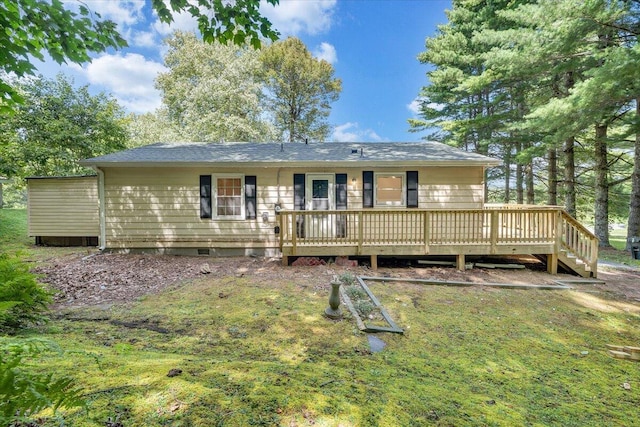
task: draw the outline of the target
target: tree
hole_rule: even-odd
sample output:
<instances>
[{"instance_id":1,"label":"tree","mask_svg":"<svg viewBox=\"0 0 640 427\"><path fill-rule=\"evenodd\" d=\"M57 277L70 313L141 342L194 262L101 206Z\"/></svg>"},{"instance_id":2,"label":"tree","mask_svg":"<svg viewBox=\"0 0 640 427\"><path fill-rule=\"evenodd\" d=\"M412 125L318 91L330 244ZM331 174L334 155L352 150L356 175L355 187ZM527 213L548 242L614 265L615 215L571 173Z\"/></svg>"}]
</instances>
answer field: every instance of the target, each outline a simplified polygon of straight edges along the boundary
<instances>
[{"instance_id":1,"label":"tree","mask_svg":"<svg viewBox=\"0 0 640 427\"><path fill-rule=\"evenodd\" d=\"M19 77L36 73L29 57L34 57L43 60L45 51L58 63L69 62L80 64L91 60L90 53L99 53L108 49L125 47L127 43L116 30L116 24L109 20L102 20L99 14L91 11L87 5L81 2L77 12L65 9L64 3L60 0L0 0L0 67L0 112L8 112L24 99L6 77L13 74ZM276 41L278 35L268 20L261 15L259 10L260 0L198 0L197 4L188 0L170 0L168 7L165 0L152 0L152 6L162 22L169 23L173 21L173 14L185 11L197 19L199 28L206 42L217 40L223 43L230 41L239 45L247 43L260 48L260 36ZM268 4L276 5L279 0L266 0Z\"/></svg>"},{"instance_id":2,"label":"tree","mask_svg":"<svg viewBox=\"0 0 640 427\"><path fill-rule=\"evenodd\" d=\"M602 246L608 246L609 207L620 203L610 201L609 193L614 194L631 179L632 162L628 138L631 128L638 129L632 106L638 95L640 60L637 49L640 8L637 1L579 0L531 0L478 2L474 0L454 0L448 24L441 27L436 37L427 39L427 50L419 59L436 66L428 74L431 84L422 91L424 101L421 120L414 120L410 125L419 130L439 125L444 131L444 138L480 151L485 144L504 157L508 169L512 153L507 144L523 148L516 155L517 161L528 168L525 182L530 182L527 199L533 200L534 172L537 183L545 187L548 203L556 204L563 197L567 209L573 214L580 214L577 199L581 202L582 214L592 209L596 233ZM516 167L516 185L522 185L520 174L526 168ZM509 179L511 171L505 171L505 179ZM517 187L518 200L524 200ZM505 193L511 188L504 184ZM632 197L632 216L635 211Z\"/></svg>"},{"instance_id":3,"label":"tree","mask_svg":"<svg viewBox=\"0 0 640 427\"><path fill-rule=\"evenodd\" d=\"M125 148L127 137L124 121L124 112L115 100L102 93L94 96L89 94L87 86L77 89L73 87L73 83L60 74L54 81L40 78L22 84L20 88L24 103L16 108L13 114L6 114L0 118L0 133L3 137L0 143L0 172L20 178L37 175L43 176L70 175L88 172L77 164L78 160L108 153Z\"/></svg>"},{"instance_id":4,"label":"tree","mask_svg":"<svg viewBox=\"0 0 640 427\"><path fill-rule=\"evenodd\" d=\"M185 140L185 137L181 135L179 131L170 121L166 108L159 108L155 113L133 114L129 115L127 124L128 138L128 145L130 148L166 141L176 141Z\"/></svg>"},{"instance_id":5,"label":"tree","mask_svg":"<svg viewBox=\"0 0 640 427\"><path fill-rule=\"evenodd\" d=\"M290 37L283 41L276 42L264 50L261 57L265 82L270 109L274 117L275 126L281 138L291 142L309 139L323 141L328 137L330 130L327 120L330 113L330 103L337 100L341 91L341 80L334 77L334 69L327 61L314 58L303 43L297 38Z\"/></svg>"},{"instance_id":6,"label":"tree","mask_svg":"<svg viewBox=\"0 0 640 427\"><path fill-rule=\"evenodd\" d=\"M176 32L165 41L169 48L164 60L169 71L158 76L156 86L161 92L171 126L187 141L197 142L228 141L268 141L272 135L271 127L265 117L262 100L262 86L258 78L260 66L258 51L246 47L225 45L216 42L208 44L197 38L194 33Z\"/></svg>"}]
</instances>

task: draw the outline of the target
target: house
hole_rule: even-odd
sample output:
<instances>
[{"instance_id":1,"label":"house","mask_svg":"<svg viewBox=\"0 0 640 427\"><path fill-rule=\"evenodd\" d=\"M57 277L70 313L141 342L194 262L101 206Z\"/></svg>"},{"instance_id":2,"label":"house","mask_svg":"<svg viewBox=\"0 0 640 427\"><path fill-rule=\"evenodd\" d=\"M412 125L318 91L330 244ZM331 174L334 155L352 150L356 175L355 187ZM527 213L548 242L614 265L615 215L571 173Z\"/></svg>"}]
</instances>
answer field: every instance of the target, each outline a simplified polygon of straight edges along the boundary
<instances>
[{"instance_id":1,"label":"house","mask_svg":"<svg viewBox=\"0 0 640 427\"><path fill-rule=\"evenodd\" d=\"M485 168L500 165L499 160L432 142L418 143L232 143L186 144L159 143L80 161L96 171L99 202L99 241L102 249L123 251L152 250L160 252L211 255L255 255L282 256L284 263L297 256L369 256L375 269L378 256L409 256L448 255L456 257L459 268L464 268L465 255L530 253L544 257L553 273L562 257L577 248L586 273L594 275L593 244L578 225L568 222L559 208L518 206L494 208L485 207Z\"/></svg>"}]
</instances>

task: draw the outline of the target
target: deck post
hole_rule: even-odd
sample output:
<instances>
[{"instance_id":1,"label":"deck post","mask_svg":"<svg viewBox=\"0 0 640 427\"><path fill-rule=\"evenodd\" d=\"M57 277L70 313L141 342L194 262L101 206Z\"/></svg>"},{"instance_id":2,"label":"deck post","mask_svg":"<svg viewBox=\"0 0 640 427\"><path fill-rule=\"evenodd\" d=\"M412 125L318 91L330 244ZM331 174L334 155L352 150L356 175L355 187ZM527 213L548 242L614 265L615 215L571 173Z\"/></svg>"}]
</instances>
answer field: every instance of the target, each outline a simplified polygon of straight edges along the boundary
<instances>
[{"instance_id":1,"label":"deck post","mask_svg":"<svg viewBox=\"0 0 640 427\"><path fill-rule=\"evenodd\" d=\"M430 229L430 216L428 211L424 211L423 216L423 223L424 231L423 229L424 234L424 238L425 254L429 254Z\"/></svg>"},{"instance_id":2,"label":"deck post","mask_svg":"<svg viewBox=\"0 0 640 427\"><path fill-rule=\"evenodd\" d=\"M378 269L377 260L377 255L371 255L370 257L371 269L375 271Z\"/></svg>"},{"instance_id":3,"label":"deck post","mask_svg":"<svg viewBox=\"0 0 640 427\"><path fill-rule=\"evenodd\" d=\"M456 257L456 268L461 271L464 271L465 269L465 255L463 254L458 254Z\"/></svg>"},{"instance_id":4,"label":"deck post","mask_svg":"<svg viewBox=\"0 0 640 427\"><path fill-rule=\"evenodd\" d=\"M495 254L497 251L498 229L499 225L498 216L498 210L491 210L491 225L490 234L491 254Z\"/></svg>"},{"instance_id":5,"label":"deck post","mask_svg":"<svg viewBox=\"0 0 640 427\"><path fill-rule=\"evenodd\" d=\"M295 211L293 211L292 214L291 218L292 242L292 254L296 255L296 251L298 230L297 216Z\"/></svg>"},{"instance_id":6,"label":"deck post","mask_svg":"<svg viewBox=\"0 0 640 427\"><path fill-rule=\"evenodd\" d=\"M558 255L559 254L556 253L552 254L547 254L547 271L549 274L556 275L558 270Z\"/></svg>"},{"instance_id":7,"label":"deck post","mask_svg":"<svg viewBox=\"0 0 640 427\"><path fill-rule=\"evenodd\" d=\"M359 211L358 214L358 251L357 249L358 254L362 254L363 234L363 220L364 220L362 211Z\"/></svg>"}]
</instances>

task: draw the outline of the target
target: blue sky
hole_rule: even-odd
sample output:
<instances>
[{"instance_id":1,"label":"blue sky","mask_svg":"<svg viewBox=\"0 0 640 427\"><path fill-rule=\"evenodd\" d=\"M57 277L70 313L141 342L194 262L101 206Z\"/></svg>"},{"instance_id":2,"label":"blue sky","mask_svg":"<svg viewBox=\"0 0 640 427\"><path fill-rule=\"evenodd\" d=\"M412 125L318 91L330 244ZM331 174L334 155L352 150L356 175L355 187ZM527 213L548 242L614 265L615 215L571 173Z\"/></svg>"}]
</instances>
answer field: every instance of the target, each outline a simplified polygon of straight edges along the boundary
<instances>
[{"instance_id":1,"label":"blue sky","mask_svg":"<svg viewBox=\"0 0 640 427\"><path fill-rule=\"evenodd\" d=\"M425 38L434 34L437 25L446 23L445 9L452 7L450 0L282 0L278 6L263 5L262 10L284 37L291 35L300 38L313 54L332 63L343 84L340 100L333 104L330 122L334 129L330 141L417 141L422 135L409 132L407 120L415 114L415 100L422 86L427 84L426 73L428 68L417 61L417 55L424 50ZM197 25L188 14L178 15L172 25L160 24L147 1L85 0L85 4L105 18L113 20L129 44L128 48L96 55L91 63L80 66L74 64L58 66L51 61L38 64L39 71L50 78L60 71L73 77L77 85L89 84L92 90L111 93L127 111L138 113L153 111L160 106L160 94L154 88L155 75L165 70L162 58L164 47L161 40L176 29L195 30ZM71 9L77 2L66 2Z\"/></svg>"}]
</instances>

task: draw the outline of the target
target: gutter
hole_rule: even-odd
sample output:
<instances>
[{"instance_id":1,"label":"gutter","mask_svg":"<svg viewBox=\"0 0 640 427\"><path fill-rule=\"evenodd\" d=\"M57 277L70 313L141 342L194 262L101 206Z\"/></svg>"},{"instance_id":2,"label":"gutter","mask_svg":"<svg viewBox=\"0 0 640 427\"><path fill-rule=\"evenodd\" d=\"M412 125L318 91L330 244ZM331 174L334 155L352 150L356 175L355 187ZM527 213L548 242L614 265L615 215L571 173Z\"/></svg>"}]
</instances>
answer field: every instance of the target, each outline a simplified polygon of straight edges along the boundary
<instances>
[{"instance_id":1,"label":"gutter","mask_svg":"<svg viewBox=\"0 0 640 427\"><path fill-rule=\"evenodd\" d=\"M98 186L99 208L99 226L100 230L99 241L100 244L99 249L102 253L106 248L106 215L105 202L104 179L104 171L97 166L93 166L92 169L94 169L98 176Z\"/></svg>"}]
</instances>

